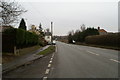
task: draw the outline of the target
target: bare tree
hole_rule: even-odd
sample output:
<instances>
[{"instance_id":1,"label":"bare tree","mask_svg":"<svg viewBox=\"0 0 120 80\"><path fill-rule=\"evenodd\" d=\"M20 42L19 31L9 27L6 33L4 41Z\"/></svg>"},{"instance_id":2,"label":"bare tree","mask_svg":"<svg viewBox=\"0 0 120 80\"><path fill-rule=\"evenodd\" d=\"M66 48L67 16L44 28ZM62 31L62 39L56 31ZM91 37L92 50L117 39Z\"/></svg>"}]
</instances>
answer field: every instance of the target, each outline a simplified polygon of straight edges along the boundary
<instances>
[{"instance_id":1,"label":"bare tree","mask_svg":"<svg viewBox=\"0 0 120 80\"><path fill-rule=\"evenodd\" d=\"M20 5L19 6L17 2L13 2L3 1L4 0L0 1L0 20L2 24L2 26L8 26L15 22L16 21L17 21L19 16L24 12L26 12L26 10L24 10Z\"/></svg>"},{"instance_id":2,"label":"bare tree","mask_svg":"<svg viewBox=\"0 0 120 80\"><path fill-rule=\"evenodd\" d=\"M82 24L81 27L81 31L84 31L86 29L85 24Z\"/></svg>"}]
</instances>

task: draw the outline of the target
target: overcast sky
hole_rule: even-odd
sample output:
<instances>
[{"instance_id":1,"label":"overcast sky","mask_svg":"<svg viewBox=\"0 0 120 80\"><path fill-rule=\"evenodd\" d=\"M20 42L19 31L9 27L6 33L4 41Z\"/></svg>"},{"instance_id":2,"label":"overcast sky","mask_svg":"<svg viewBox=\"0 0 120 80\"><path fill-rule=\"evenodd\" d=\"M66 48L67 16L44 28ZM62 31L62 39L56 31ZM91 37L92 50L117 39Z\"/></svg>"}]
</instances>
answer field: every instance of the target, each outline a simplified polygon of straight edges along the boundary
<instances>
[{"instance_id":1,"label":"overcast sky","mask_svg":"<svg viewBox=\"0 0 120 80\"><path fill-rule=\"evenodd\" d=\"M100 28L104 29L109 32L117 32L118 30L118 0L57 0L59 1L53 0L30 0L27 2L28 0L16 0L14 1L19 1L22 6L29 12L24 13L21 17L25 18L27 25L30 29L30 25L33 24L37 26L41 23L43 28L46 29L46 28L50 28L50 22L53 21L54 25L54 35L67 35L70 30L73 30L80 29L80 25L85 24L87 28L88 27L93 27L98 28L96 27L100 26Z\"/></svg>"}]
</instances>

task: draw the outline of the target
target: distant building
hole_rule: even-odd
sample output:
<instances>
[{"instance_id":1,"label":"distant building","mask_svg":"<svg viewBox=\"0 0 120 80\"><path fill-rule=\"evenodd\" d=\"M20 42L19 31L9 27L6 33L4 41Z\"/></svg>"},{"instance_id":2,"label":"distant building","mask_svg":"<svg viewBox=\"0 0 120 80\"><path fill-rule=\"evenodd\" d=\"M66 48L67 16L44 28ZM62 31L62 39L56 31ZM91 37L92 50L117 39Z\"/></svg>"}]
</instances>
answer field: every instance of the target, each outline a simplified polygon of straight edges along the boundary
<instances>
[{"instance_id":1,"label":"distant building","mask_svg":"<svg viewBox=\"0 0 120 80\"><path fill-rule=\"evenodd\" d=\"M98 27L99 35L104 35L108 34L106 30L102 29L99 28L101 27Z\"/></svg>"},{"instance_id":2,"label":"distant building","mask_svg":"<svg viewBox=\"0 0 120 80\"><path fill-rule=\"evenodd\" d=\"M37 29L35 25L32 25L30 30L27 31L32 32L33 32L37 34L38 36L40 34L38 29Z\"/></svg>"},{"instance_id":3,"label":"distant building","mask_svg":"<svg viewBox=\"0 0 120 80\"><path fill-rule=\"evenodd\" d=\"M51 33L48 28L46 33L45 31L45 40L49 43L51 43L51 37L52 39L51 35Z\"/></svg>"}]
</instances>

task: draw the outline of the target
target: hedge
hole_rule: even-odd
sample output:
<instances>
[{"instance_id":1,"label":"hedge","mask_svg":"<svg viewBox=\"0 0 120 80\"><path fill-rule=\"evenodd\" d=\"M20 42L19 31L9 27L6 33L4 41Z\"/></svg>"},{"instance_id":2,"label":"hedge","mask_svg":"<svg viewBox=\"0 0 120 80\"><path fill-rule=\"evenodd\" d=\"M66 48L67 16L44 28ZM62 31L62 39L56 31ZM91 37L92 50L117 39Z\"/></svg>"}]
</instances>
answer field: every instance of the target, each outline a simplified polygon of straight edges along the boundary
<instances>
[{"instance_id":1,"label":"hedge","mask_svg":"<svg viewBox=\"0 0 120 80\"><path fill-rule=\"evenodd\" d=\"M22 29L10 28L11 29L6 29L3 34L10 35L14 36L13 37L14 45L18 46L16 47L18 48L23 47L32 46L38 44L39 44L39 36L37 34L26 31Z\"/></svg>"},{"instance_id":2,"label":"hedge","mask_svg":"<svg viewBox=\"0 0 120 80\"><path fill-rule=\"evenodd\" d=\"M92 44L101 45L111 46L120 47L120 33L114 33L114 34L100 35L89 36L85 38L85 42L88 44Z\"/></svg>"}]
</instances>

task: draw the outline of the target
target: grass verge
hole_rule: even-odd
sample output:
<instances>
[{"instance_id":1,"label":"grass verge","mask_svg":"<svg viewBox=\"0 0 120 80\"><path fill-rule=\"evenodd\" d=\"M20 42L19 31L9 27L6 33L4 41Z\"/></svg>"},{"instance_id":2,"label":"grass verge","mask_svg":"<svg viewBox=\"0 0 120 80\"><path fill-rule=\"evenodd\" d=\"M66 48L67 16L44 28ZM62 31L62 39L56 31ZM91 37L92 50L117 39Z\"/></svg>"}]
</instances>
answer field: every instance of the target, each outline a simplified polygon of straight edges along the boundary
<instances>
[{"instance_id":1,"label":"grass verge","mask_svg":"<svg viewBox=\"0 0 120 80\"><path fill-rule=\"evenodd\" d=\"M120 47L109 46L99 45L90 44L82 43L76 43L76 45L80 45L87 46L95 47L108 49L119 50L120 52Z\"/></svg>"},{"instance_id":2,"label":"grass verge","mask_svg":"<svg viewBox=\"0 0 120 80\"><path fill-rule=\"evenodd\" d=\"M19 55L14 55L14 53L4 53L3 51L2 56L2 63L7 63L12 61L18 58L19 57L24 55L27 54L31 53L31 52L39 49L40 48L42 47L38 45L35 46L29 47L21 49L20 48L20 52Z\"/></svg>"},{"instance_id":3,"label":"grass verge","mask_svg":"<svg viewBox=\"0 0 120 80\"><path fill-rule=\"evenodd\" d=\"M120 47L111 46L99 45L89 44L77 42L76 45L80 45L87 46L95 47L107 49L111 49L120 51ZM71 44L65 41L60 41L68 44Z\"/></svg>"},{"instance_id":4,"label":"grass verge","mask_svg":"<svg viewBox=\"0 0 120 80\"><path fill-rule=\"evenodd\" d=\"M38 55L47 55L47 54L55 52L55 46L49 46L48 48L38 53Z\"/></svg>"}]
</instances>

